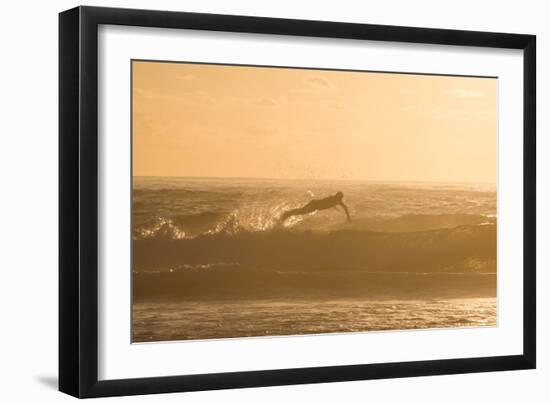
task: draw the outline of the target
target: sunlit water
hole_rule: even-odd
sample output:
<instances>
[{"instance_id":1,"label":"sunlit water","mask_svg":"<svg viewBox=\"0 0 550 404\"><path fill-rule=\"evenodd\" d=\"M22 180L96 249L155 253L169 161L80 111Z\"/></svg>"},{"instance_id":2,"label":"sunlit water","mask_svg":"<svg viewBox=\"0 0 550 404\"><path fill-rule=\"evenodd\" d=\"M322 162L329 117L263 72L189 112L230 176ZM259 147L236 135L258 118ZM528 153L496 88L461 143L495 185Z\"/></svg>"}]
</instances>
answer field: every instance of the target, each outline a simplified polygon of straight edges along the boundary
<instances>
[{"instance_id":1,"label":"sunlit water","mask_svg":"<svg viewBox=\"0 0 550 404\"><path fill-rule=\"evenodd\" d=\"M452 299L429 301L408 300L370 301L353 300L305 301L296 300L290 301L267 300L257 301L233 301L150 303L139 303L135 305L133 322L135 342L244 337L294 335L370 331L377 330L395 330L460 327L496 326L496 298L474 298L472 299Z\"/></svg>"}]
</instances>

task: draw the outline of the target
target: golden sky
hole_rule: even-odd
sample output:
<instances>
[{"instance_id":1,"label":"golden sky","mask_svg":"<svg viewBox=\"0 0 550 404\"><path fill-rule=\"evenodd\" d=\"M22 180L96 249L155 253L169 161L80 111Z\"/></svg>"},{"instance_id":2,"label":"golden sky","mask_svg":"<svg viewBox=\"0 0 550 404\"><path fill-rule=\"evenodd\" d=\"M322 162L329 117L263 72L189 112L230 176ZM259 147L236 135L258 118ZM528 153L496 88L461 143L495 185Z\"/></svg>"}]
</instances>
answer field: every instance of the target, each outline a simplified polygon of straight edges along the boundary
<instances>
[{"instance_id":1,"label":"golden sky","mask_svg":"<svg viewBox=\"0 0 550 404\"><path fill-rule=\"evenodd\" d=\"M139 176L239 177L372 180L383 181L496 182L497 134L497 79L475 78L255 67L227 66L133 61L133 175Z\"/></svg>"}]
</instances>

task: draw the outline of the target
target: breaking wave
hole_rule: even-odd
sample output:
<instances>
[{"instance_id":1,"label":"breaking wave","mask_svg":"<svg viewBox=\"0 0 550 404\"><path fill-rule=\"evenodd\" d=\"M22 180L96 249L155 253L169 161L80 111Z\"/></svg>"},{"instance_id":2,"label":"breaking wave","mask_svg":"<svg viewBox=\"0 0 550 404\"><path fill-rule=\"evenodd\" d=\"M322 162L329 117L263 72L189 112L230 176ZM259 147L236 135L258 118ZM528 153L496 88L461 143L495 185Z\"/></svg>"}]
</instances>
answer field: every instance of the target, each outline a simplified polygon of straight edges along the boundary
<instances>
[{"instance_id":1,"label":"breaking wave","mask_svg":"<svg viewBox=\"0 0 550 404\"><path fill-rule=\"evenodd\" d=\"M249 232L205 234L194 238L172 239L161 239L155 238L134 240L133 256L135 270L145 270L169 268L186 264L193 265L226 262L265 267L289 268L306 270L343 268L350 269L423 271L444 268L451 269L466 265L469 269L475 269L475 261L496 260L496 225L480 225L478 226L461 226L453 228L418 232L390 233L350 230L343 230L330 232L292 231L282 229L260 232Z\"/></svg>"}]
</instances>

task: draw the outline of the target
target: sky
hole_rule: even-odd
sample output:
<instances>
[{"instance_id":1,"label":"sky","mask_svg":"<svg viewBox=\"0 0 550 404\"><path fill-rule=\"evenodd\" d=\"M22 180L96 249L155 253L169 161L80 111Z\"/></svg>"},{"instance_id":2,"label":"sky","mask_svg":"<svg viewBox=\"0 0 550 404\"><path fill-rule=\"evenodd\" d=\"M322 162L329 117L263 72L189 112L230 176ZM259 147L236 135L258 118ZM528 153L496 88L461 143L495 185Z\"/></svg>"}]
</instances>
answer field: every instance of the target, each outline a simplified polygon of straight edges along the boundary
<instances>
[{"instance_id":1,"label":"sky","mask_svg":"<svg viewBox=\"0 0 550 404\"><path fill-rule=\"evenodd\" d=\"M133 176L241 177L295 179L335 179L350 180L496 183L497 167L497 79L366 72L360 72L133 61L132 66L132 128Z\"/></svg>"}]
</instances>

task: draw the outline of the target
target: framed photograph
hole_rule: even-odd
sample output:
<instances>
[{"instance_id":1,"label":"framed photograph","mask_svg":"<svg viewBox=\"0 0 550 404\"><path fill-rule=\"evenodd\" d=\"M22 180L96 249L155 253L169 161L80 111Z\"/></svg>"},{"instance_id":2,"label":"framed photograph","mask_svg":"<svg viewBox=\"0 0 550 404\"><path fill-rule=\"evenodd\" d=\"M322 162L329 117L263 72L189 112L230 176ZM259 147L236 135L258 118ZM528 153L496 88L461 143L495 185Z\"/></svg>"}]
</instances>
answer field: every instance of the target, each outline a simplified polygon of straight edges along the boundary
<instances>
[{"instance_id":1,"label":"framed photograph","mask_svg":"<svg viewBox=\"0 0 550 404\"><path fill-rule=\"evenodd\" d=\"M59 389L78 398L403 377L536 368L535 263L535 36L526 35L175 12L79 7L59 14L60 150Z\"/></svg>"}]
</instances>

